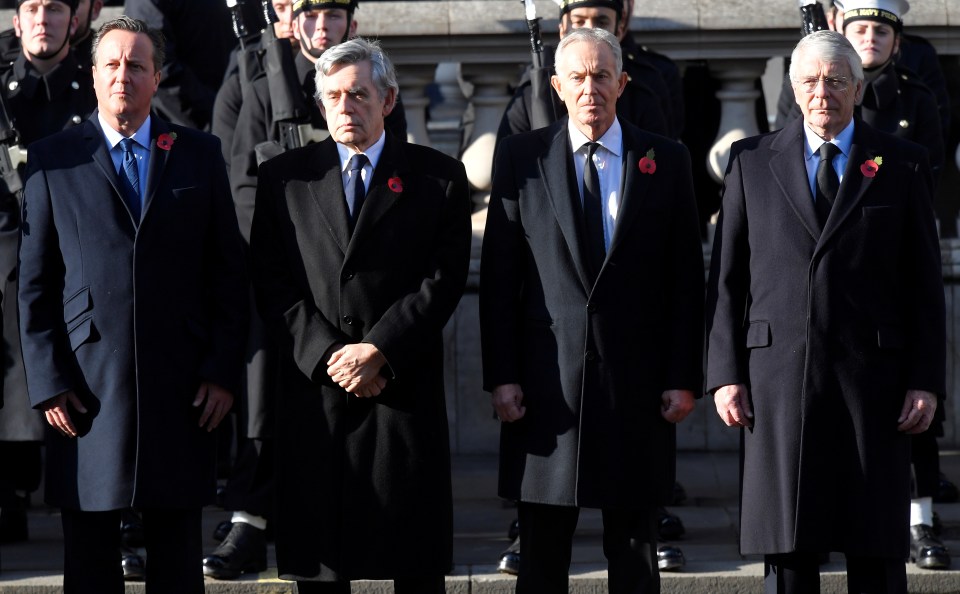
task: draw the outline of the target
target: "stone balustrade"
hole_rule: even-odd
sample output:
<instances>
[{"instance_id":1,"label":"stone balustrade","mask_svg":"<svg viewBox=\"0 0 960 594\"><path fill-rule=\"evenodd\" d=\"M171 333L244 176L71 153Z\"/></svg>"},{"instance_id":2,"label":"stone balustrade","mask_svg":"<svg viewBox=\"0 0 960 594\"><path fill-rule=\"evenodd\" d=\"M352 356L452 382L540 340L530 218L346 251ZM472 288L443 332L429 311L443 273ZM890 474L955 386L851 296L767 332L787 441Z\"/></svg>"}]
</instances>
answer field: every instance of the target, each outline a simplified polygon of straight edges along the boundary
<instances>
[{"instance_id":1,"label":"stone balustrade","mask_svg":"<svg viewBox=\"0 0 960 594\"><path fill-rule=\"evenodd\" d=\"M490 171L495 133L510 89L531 58L522 2L514 0L363 1L356 14L360 34L380 38L397 66L411 141L436 147L463 160L476 195L477 212L474 217L474 247L468 290L447 328L446 381L452 448L457 454L495 452L498 447L498 423L493 420L489 399L481 388L477 294L480 248L484 218L483 204L490 189ZM712 75L720 81L721 122L717 138L706 163L699 164L718 177L725 166L730 142L758 132L753 103L758 94L756 81L780 57L788 55L800 36L799 10L794 0L649 0L636 3L631 28L642 43L675 59L682 68L687 61L707 62ZM942 241L948 315L948 418L944 445L960 448L960 357L955 339L960 318L960 240ZM915 0L905 20L909 30L929 39L943 56L960 56L960 0ZM679 446L688 449L737 449L739 432L723 427L707 398L678 430ZM536 0L546 43L556 43L558 8L552 0ZM782 71L776 71L764 89L778 89ZM118 7L103 11L101 21L122 13ZM0 23L9 23L13 11L0 11ZM709 245L704 245L705 260L709 263ZM776 104L776 97L767 97L768 106Z\"/></svg>"}]
</instances>

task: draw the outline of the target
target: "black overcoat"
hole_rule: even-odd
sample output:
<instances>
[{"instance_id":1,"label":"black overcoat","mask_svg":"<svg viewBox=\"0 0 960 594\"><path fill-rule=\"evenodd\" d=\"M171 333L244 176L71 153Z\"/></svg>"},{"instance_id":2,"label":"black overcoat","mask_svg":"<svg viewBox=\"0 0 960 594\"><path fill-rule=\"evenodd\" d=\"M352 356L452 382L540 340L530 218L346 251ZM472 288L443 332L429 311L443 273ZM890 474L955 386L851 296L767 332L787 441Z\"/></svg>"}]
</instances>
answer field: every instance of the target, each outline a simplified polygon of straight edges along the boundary
<instances>
[{"instance_id":1,"label":"black overcoat","mask_svg":"<svg viewBox=\"0 0 960 594\"><path fill-rule=\"evenodd\" d=\"M910 486L910 437L897 431L897 422L908 388L945 393L945 320L939 249L930 195L930 173L924 148L879 132L857 119L850 156L832 212L821 234L804 163L802 119L794 120L779 132L740 141L733 145L713 251L707 302L708 341L706 387L710 391L727 384L747 384L752 397L754 427L742 433L741 549L744 554L831 551L842 551L860 556L907 556ZM882 163L872 179L861 172L863 162L882 157Z\"/></svg>"},{"instance_id":2,"label":"black overcoat","mask_svg":"<svg viewBox=\"0 0 960 594\"><path fill-rule=\"evenodd\" d=\"M218 142L214 137L152 118L147 196L141 222L136 225L120 193L118 178L95 113L82 125L31 145L24 201L19 300L22 341L29 396L34 407L67 390L75 391L90 413L71 412L80 437L70 439L48 428L45 500L52 505L87 511L113 510L132 506L187 508L211 503L215 493L215 435L197 426L202 409L191 406L202 380L213 382L236 394L242 369L248 307L243 248ZM157 144L159 135L176 134L174 145L163 151Z\"/></svg>"},{"instance_id":3,"label":"black overcoat","mask_svg":"<svg viewBox=\"0 0 960 594\"><path fill-rule=\"evenodd\" d=\"M470 250L470 204L465 171L460 163L429 148L407 143L389 134L354 230L351 236L336 143L331 139L285 153L261 165L251 237L254 284L260 313L281 347L275 436L277 457L277 556L279 575L289 578L346 579L389 579L447 573L452 560L452 506L448 432L444 393L442 329L458 303L465 286ZM327 378L325 353L336 343L372 342L386 357L387 388L376 398L353 397Z\"/></svg>"},{"instance_id":4,"label":"black overcoat","mask_svg":"<svg viewBox=\"0 0 960 594\"><path fill-rule=\"evenodd\" d=\"M688 153L682 145L622 122L624 149L622 199L611 245L595 283L589 282L580 223L582 218L566 116L549 127L506 138L498 153L482 251L480 302L484 386L488 391L501 384L520 383L524 394L525 417L501 426L499 494L508 499L556 505L592 507L642 507L661 502L672 487L675 464L675 426L661 418L661 393L668 389L700 390L702 358L703 259ZM653 149L657 168L653 174L641 174L637 163Z\"/></svg>"}]
</instances>

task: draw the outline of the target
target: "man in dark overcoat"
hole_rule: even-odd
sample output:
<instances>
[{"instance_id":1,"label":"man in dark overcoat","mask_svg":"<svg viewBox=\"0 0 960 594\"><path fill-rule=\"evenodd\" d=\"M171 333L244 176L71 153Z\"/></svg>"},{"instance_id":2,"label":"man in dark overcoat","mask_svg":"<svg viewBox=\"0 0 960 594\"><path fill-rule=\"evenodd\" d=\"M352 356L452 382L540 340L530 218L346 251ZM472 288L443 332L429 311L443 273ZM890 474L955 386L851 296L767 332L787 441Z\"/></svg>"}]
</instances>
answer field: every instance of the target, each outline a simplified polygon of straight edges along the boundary
<instances>
[{"instance_id":1,"label":"man in dark overcoat","mask_svg":"<svg viewBox=\"0 0 960 594\"><path fill-rule=\"evenodd\" d=\"M931 176L924 148L877 131L852 115L864 81L859 55L841 34L823 30L805 37L794 50L790 75L795 96L804 115L777 132L734 143L713 252L707 302L708 343L706 381L720 415L727 425L742 427L741 552L765 555L767 592L815 592L819 589L818 560L821 553L839 550L847 555L849 592L905 593L910 493L910 436L928 428L945 382L945 317L938 242L930 196Z\"/></svg>"},{"instance_id":2,"label":"man in dark overcoat","mask_svg":"<svg viewBox=\"0 0 960 594\"><path fill-rule=\"evenodd\" d=\"M482 252L480 302L484 384L501 421L499 496L519 501L519 528L523 545L517 587L519 593L567 592L571 540L580 506L603 509L604 547L610 566L610 592L659 592L653 510L665 501L672 488L675 462L675 425L690 412L701 383L703 263L688 152L680 145L619 120L615 107L626 83L616 37L602 29L580 28L568 33L558 47L553 87L565 103L568 115L550 127L506 138L498 151Z\"/></svg>"},{"instance_id":3,"label":"man in dark overcoat","mask_svg":"<svg viewBox=\"0 0 960 594\"><path fill-rule=\"evenodd\" d=\"M452 563L452 512L448 433L444 396L442 329L458 303L466 282L470 244L470 203L464 166L432 149L407 143L384 130L384 120L393 108L398 87L391 63L377 44L358 38L326 50L318 62L316 89L331 138L285 153L261 165L251 237L251 253L257 304L268 331L275 334L281 348L275 436L277 489L276 546L279 575L296 581L300 594L349 592L351 579L393 579L397 593L428 594L444 592L444 576Z\"/></svg>"},{"instance_id":4,"label":"man in dark overcoat","mask_svg":"<svg viewBox=\"0 0 960 594\"><path fill-rule=\"evenodd\" d=\"M132 18L122 17L101 26L95 42L94 84L99 110L82 125L34 143L30 152L24 200L19 299L22 344L30 399L56 431L47 431L46 502L62 509L65 551L64 592L122 593L122 572L118 561L120 510L134 505L143 512L148 563L147 588L161 592L202 593L200 511L215 495L215 428L231 405L242 371L248 308L242 243L218 142L214 137L168 123L150 114L150 101L158 85L163 37Z\"/></svg>"}]
</instances>

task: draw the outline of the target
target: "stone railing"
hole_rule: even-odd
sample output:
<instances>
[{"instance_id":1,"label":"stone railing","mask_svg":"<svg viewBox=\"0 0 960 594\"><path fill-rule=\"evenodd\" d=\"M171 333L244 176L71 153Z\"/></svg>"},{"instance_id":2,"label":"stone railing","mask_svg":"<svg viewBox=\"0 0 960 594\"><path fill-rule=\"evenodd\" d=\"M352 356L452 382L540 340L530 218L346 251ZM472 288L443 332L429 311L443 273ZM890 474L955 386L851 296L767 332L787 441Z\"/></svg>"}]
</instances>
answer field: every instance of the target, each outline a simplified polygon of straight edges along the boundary
<instances>
[{"instance_id":1,"label":"stone railing","mask_svg":"<svg viewBox=\"0 0 960 594\"><path fill-rule=\"evenodd\" d=\"M484 218L483 206L490 187L490 172L495 132L512 85L531 58L522 4L517 0L437 0L429 2L363 1L356 14L360 34L379 38L397 65L411 141L433 146L463 160L476 195L475 237L470 286L446 331L448 347L446 357L448 410L451 423L451 445L456 453L495 452L498 446L498 424L493 421L488 397L481 391L477 296L479 251ZM778 91L782 72L775 70L778 57L787 56L799 37L799 13L795 0L758 1L655 0L637 2L630 28L644 44L675 59L682 68L686 61L705 61L720 84L721 120L717 139L706 163L694 164L717 174L724 168L730 142L758 132L753 103L759 93L755 81L766 73L768 93ZM950 415L944 445L960 447L960 406L954 405L960 395L960 354L954 341L960 313L960 240L943 241L948 313ZM914 2L906 20L910 30L928 38L943 56L960 56L960 0L925 0ZM739 434L722 426L706 399L679 429L679 446L690 449L736 449ZM557 5L550 0L536 0L546 43L556 42ZM122 12L118 8L105 9L101 21ZM0 11L0 23L10 23L11 11ZM767 105L775 105L776 97L767 97ZM469 126L464 126L464 114L469 114ZM705 244L705 259L709 260L709 247Z\"/></svg>"}]
</instances>

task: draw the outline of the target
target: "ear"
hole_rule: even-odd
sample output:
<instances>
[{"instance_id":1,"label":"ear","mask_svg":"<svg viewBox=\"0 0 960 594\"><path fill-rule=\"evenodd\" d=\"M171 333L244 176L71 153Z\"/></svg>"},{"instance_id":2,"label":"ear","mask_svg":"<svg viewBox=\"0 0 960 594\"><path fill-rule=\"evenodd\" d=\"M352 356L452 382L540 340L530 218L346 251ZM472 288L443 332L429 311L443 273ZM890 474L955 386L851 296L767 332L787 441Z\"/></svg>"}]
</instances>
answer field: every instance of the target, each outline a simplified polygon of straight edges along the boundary
<instances>
[{"instance_id":1,"label":"ear","mask_svg":"<svg viewBox=\"0 0 960 594\"><path fill-rule=\"evenodd\" d=\"M352 38L356 37L357 28L358 24L355 19L351 19L348 34L348 38Z\"/></svg>"},{"instance_id":2,"label":"ear","mask_svg":"<svg viewBox=\"0 0 960 594\"><path fill-rule=\"evenodd\" d=\"M75 14L71 18L69 30L69 37L73 38L72 37L76 32L78 28L79 24L79 16Z\"/></svg>"},{"instance_id":3,"label":"ear","mask_svg":"<svg viewBox=\"0 0 960 594\"><path fill-rule=\"evenodd\" d=\"M901 40L901 34L897 33L895 36L895 40L893 45L892 52L891 56L896 57L899 52Z\"/></svg>"},{"instance_id":4,"label":"ear","mask_svg":"<svg viewBox=\"0 0 960 594\"><path fill-rule=\"evenodd\" d=\"M555 74L556 75L552 75L550 81L551 85L557 94L562 100L563 97L561 91L561 82L559 76Z\"/></svg>"},{"instance_id":5,"label":"ear","mask_svg":"<svg viewBox=\"0 0 960 594\"><path fill-rule=\"evenodd\" d=\"M388 116L393 110L396 104L397 93L395 89L389 88L387 95L384 99L384 104L382 112L384 117Z\"/></svg>"},{"instance_id":6,"label":"ear","mask_svg":"<svg viewBox=\"0 0 960 594\"><path fill-rule=\"evenodd\" d=\"M103 7L103 0L94 0L91 5L90 22L96 21L99 17L101 11Z\"/></svg>"},{"instance_id":7,"label":"ear","mask_svg":"<svg viewBox=\"0 0 960 594\"><path fill-rule=\"evenodd\" d=\"M864 85L863 81L857 81L857 85L855 91L855 103L859 105L863 99Z\"/></svg>"},{"instance_id":8,"label":"ear","mask_svg":"<svg viewBox=\"0 0 960 594\"><path fill-rule=\"evenodd\" d=\"M12 18L12 22L14 31L17 38L21 38L22 34L19 23L19 17L15 14Z\"/></svg>"},{"instance_id":9,"label":"ear","mask_svg":"<svg viewBox=\"0 0 960 594\"><path fill-rule=\"evenodd\" d=\"M291 29L294 35L295 39L299 40L301 39L300 20L300 15L297 15L297 17L293 18L291 22Z\"/></svg>"},{"instance_id":10,"label":"ear","mask_svg":"<svg viewBox=\"0 0 960 594\"><path fill-rule=\"evenodd\" d=\"M618 91L617 96L620 97L624 91L629 78L627 72L621 72L618 83Z\"/></svg>"},{"instance_id":11,"label":"ear","mask_svg":"<svg viewBox=\"0 0 960 594\"><path fill-rule=\"evenodd\" d=\"M568 15L566 14L560 18L558 26L558 30L560 39L564 38L569 29L569 24Z\"/></svg>"}]
</instances>

